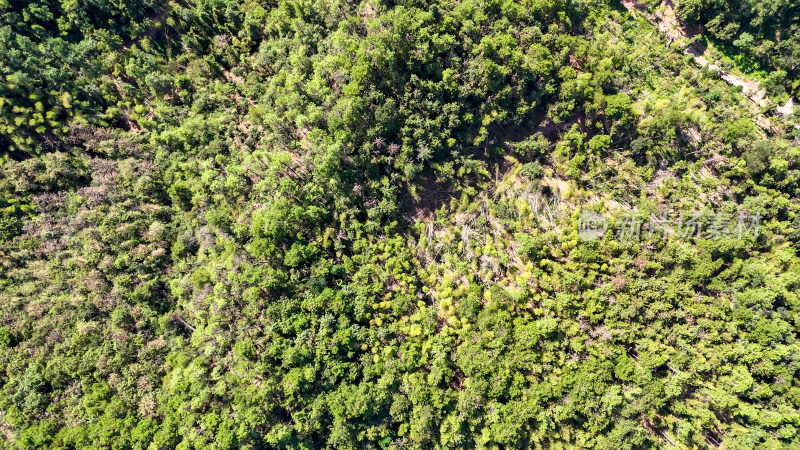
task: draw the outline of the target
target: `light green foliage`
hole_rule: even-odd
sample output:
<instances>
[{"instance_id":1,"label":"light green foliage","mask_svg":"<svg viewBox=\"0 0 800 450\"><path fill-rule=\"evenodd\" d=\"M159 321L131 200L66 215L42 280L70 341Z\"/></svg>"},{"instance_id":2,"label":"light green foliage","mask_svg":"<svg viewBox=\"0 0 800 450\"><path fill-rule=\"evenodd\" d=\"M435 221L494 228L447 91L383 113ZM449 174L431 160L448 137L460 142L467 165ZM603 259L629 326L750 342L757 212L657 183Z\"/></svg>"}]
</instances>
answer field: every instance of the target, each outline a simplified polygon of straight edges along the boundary
<instances>
[{"instance_id":1,"label":"light green foliage","mask_svg":"<svg viewBox=\"0 0 800 450\"><path fill-rule=\"evenodd\" d=\"M504 1L364 2L259 1L65 2L0 2L0 298L0 446L12 448L610 448L677 447L776 448L797 446L800 423L800 349L797 344L800 278L800 149L785 130L764 134L737 92L695 67L661 41L657 29L603 2ZM669 206L676 211L761 214L761 237L687 240L655 235L638 242L615 239L612 232L593 242L579 238L580 212L606 213L615 224L624 209L657 212ZM747 52L758 51L768 30L727 30L721 18L713 28ZM795 68L773 77L775 90L796 78ZM705 4L679 3L704 24ZM782 47L763 55L769 61L788 52Z\"/></svg>"}]
</instances>

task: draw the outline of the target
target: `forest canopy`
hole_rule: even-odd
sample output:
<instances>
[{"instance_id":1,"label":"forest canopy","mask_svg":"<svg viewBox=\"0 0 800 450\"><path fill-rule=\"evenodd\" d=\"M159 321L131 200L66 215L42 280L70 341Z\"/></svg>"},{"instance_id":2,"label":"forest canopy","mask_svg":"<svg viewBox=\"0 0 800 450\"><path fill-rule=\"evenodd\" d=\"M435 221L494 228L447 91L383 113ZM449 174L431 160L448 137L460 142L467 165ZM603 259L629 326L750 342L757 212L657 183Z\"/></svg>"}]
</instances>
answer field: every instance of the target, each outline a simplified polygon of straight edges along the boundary
<instances>
[{"instance_id":1,"label":"forest canopy","mask_svg":"<svg viewBox=\"0 0 800 450\"><path fill-rule=\"evenodd\" d=\"M800 446L800 126L796 115L773 112L798 92L800 4L678 0L675 21L696 33L737 77L753 77L767 92L766 106L753 103L739 88L687 55L688 42L673 42L652 19L668 5L597 0L286 1L158 0L132 1L0 0L0 435L3 448L738 448L788 448ZM698 233L653 232L652 221L637 235L618 232L632 217L701 217ZM717 226L721 218L748 220L747 233ZM606 233L585 234L585 217L602 219Z\"/></svg>"}]
</instances>

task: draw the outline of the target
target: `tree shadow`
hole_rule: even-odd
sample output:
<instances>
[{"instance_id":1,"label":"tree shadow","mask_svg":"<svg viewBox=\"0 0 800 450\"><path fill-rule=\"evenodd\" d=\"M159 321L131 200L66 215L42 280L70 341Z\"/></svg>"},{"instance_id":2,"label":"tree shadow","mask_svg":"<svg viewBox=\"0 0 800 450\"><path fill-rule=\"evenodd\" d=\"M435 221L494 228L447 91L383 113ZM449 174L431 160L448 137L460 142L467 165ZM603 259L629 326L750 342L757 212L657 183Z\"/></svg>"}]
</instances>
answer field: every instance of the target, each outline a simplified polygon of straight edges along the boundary
<instances>
[{"instance_id":1,"label":"tree shadow","mask_svg":"<svg viewBox=\"0 0 800 450\"><path fill-rule=\"evenodd\" d=\"M513 164L506 156L511 155L521 163L526 163L539 159L541 155L523 156L515 152L513 145L526 140L539 133L554 145L561 135L577 123L588 136L597 134L591 130L584 130L585 116L584 111L574 111L567 121L556 123L547 117L547 111L542 108L538 108L528 114L522 124L506 123L494 123L487 126L488 136L483 145L471 148L465 156L474 160L482 161L486 167L495 168L499 179L512 169ZM422 219L432 217L436 211L453 199L459 199L463 188L457 184L477 184L479 180L476 175L459 177L451 182L442 182L438 180L435 171L429 164L414 179L417 200L408 192L400 201L399 209L401 218L408 224L412 224ZM477 131L477 127L465 133L470 136L475 136Z\"/></svg>"}]
</instances>

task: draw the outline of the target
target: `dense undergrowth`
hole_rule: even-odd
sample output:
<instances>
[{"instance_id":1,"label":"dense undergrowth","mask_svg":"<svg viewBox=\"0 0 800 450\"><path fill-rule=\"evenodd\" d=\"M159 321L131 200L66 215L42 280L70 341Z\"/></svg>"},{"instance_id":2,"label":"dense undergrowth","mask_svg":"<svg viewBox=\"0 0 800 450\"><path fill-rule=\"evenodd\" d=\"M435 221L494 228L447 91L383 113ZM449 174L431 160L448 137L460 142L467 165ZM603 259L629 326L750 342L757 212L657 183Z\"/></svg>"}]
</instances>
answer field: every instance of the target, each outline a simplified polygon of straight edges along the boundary
<instances>
[{"instance_id":1,"label":"dense undergrowth","mask_svg":"<svg viewBox=\"0 0 800 450\"><path fill-rule=\"evenodd\" d=\"M101 448L257 448L674 447L779 448L797 445L800 401L798 180L800 150L792 120L772 119L778 133L767 134L755 124L746 98L664 45L656 28L603 1L277 2L181 1L91 4L51 1L0 3L0 107L0 208L0 430L6 447ZM762 218L758 237L682 239L675 235L587 241L578 236L580 212L603 212L615 225L624 212L746 214Z\"/></svg>"}]
</instances>

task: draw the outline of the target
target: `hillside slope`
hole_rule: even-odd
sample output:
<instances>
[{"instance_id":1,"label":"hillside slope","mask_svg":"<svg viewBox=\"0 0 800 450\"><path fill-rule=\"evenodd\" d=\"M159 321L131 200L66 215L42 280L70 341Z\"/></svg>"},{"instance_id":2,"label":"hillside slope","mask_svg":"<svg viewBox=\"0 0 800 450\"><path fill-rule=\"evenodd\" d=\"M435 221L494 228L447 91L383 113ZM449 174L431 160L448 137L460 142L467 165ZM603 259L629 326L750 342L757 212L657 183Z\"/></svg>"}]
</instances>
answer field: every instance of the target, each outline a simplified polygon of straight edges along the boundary
<instances>
[{"instance_id":1,"label":"hillside slope","mask_svg":"<svg viewBox=\"0 0 800 450\"><path fill-rule=\"evenodd\" d=\"M800 258L800 169L797 118L760 117L752 102L714 73L699 68L642 15L604 1L277 2L153 1L95 4L39 0L0 3L0 151L0 431L6 448L447 448L554 447L779 448L797 446L800 423Z\"/></svg>"}]
</instances>

